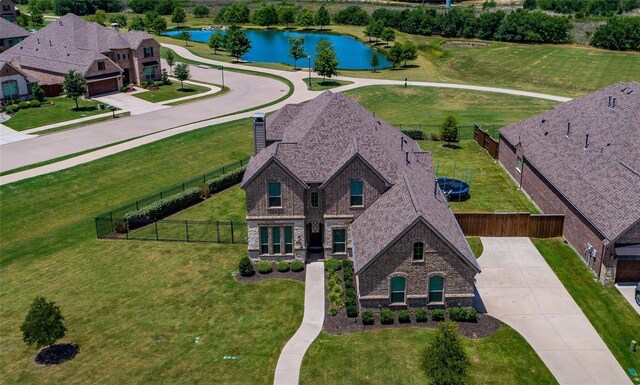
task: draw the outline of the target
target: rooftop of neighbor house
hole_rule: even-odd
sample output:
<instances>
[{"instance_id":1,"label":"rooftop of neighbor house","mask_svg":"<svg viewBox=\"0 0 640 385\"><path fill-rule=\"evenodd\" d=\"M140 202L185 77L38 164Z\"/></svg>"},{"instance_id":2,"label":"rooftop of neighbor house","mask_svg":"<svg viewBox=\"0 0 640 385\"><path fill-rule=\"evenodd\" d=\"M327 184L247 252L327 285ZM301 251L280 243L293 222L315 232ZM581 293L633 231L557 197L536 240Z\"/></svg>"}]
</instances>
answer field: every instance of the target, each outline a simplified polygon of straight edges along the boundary
<instances>
[{"instance_id":1,"label":"rooftop of neighbor house","mask_svg":"<svg viewBox=\"0 0 640 385\"><path fill-rule=\"evenodd\" d=\"M350 98L340 93L325 92L304 105L287 105L266 120L267 140L275 141L251 159L242 182L243 187L273 161L280 163L303 184L325 184L356 157L372 167L390 188L381 197L362 213L352 225L353 232L357 235L356 258L356 268L363 266L374 258L410 224L421 219L447 240L457 254L477 270L480 270L459 226L447 205L446 199L436 186L430 154L422 152L417 143Z\"/></svg>"},{"instance_id":2,"label":"rooftop of neighbor house","mask_svg":"<svg viewBox=\"0 0 640 385\"><path fill-rule=\"evenodd\" d=\"M20 69L18 66L14 66L12 63L3 61L4 60L0 60L0 72L5 66L9 66L22 75L27 81L31 83L39 81L36 78L30 75L25 71Z\"/></svg>"},{"instance_id":3,"label":"rooftop of neighbor house","mask_svg":"<svg viewBox=\"0 0 640 385\"><path fill-rule=\"evenodd\" d=\"M36 33L31 35L21 42L0 54L0 59L7 61L17 60L24 67L36 68L56 73L67 73L70 69L84 74L95 60L108 59L104 54L112 50L121 49L137 49L144 40L153 38L148 34L140 31L134 31L123 33L92 22L85 21L80 17L70 13L49 24Z\"/></svg>"},{"instance_id":4,"label":"rooftop of neighbor house","mask_svg":"<svg viewBox=\"0 0 640 385\"><path fill-rule=\"evenodd\" d=\"M3 18L0 18L0 39L9 39L22 37L26 37L30 35L28 31L21 27Z\"/></svg>"},{"instance_id":5,"label":"rooftop of neighbor house","mask_svg":"<svg viewBox=\"0 0 640 385\"><path fill-rule=\"evenodd\" d=\"M640 130L640 83L630 82L612 85L558 106L544 113L501 129L501 135L514 146L522 142L525 159L539 172L611 242L640 219Z\"/></svg>"}]
</instances>

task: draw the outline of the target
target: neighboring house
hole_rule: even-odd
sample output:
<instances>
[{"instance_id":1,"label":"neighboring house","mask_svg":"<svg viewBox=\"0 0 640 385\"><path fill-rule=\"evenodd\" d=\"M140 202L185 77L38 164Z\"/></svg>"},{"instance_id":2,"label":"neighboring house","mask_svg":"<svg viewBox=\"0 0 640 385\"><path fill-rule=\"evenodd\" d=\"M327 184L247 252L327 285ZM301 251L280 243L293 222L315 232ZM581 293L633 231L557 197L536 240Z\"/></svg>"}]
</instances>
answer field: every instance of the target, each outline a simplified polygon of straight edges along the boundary
<instances>
[{"instance_id":1,"label":"neighboring house","mask_svg":"<svg viewBox=\"0 0 640 385\"><path fill-rule=\"evenodd\" d=\"M254 139L255 155L250 161L241 184L247 195L248 249L250 258L276 260L327 258L353 258L361 307L398 306L471 306L473 302L473 287L479 267L464 236L435 181L430 154L421 151L418 144L348 97L328 91L304 105L287 105L268 118L259 113L254 116Z\"/></svg>"},{"instance_id":2,"label":"neighboring house","mask_svg":"<svg viewBox=\"0 0 640 385\"><path fill-rule=\"evenodd\" d=\"M499 160L520 186L545 213L565 213L563 234L568 241L582 256L587 265L595 272L599 280L605 283L640 280L640 82L616 84L560 105L549 111L527 120L503 128L500 133Z\"/></svg>"},{"instance_id":3,"label":"neighboring house","mask_svg":"<svg viewBox=\"0 0 640 385\"><path fill-rule=\"evenodd\" d=\"M7 20L13 23L17 22L17 16L19 15L19 11L16 8L14 3L10 0L0 0L0 18ZM0 29L2 29L1 25Z\"/></svg>"},{"instance_id":4,"label":"neighboring house","mask_svg":"<svg viewBox=\"0 0 640 385\"><path fill-rule=\"evenodd\" d=\"M59 95L62 91L63 75L72 70L82 74L87 81L89 96L118 91L125 85L131 83L139 83L161 79L160 46L148 33L137 31L120 33L116 24L111 29L92 22L88 22L73 14L67 14L6 51L0 54L0 60L20 63L22 70L35 77L48 96Z\"/></svg>"},{"instance_id":5,"label":"neighboring house","mask_svg":"<svg viewBox=\"0 0 640 385\"><path fill-rule=\"evenodd\" d=\"M0 53L6 50L20 42L29 36L29 32L21 27L3 18L0 18Z\"/></svg>"},{"instance_id":6,"label":"neighboring house","mask_svg":"<svg viewBox=\"0 0 640 385\"><path fill-rule=\"evenodd\" d=\"M16 65L6 62L0 60L0 104L7 104L11 101L19 101L31 99L32 95L32 84L37 82L37 80L25 73Z\"/></svg>"}]
</instances>

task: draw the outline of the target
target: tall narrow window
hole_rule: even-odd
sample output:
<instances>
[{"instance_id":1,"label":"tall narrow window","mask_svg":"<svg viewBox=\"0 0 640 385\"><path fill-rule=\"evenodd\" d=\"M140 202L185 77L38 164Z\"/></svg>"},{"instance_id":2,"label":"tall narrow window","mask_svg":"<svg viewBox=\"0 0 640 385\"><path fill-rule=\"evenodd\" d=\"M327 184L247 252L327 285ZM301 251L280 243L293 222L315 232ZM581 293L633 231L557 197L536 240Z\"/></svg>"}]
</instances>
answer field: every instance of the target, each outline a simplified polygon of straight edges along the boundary
<instances>
[{"instance_id":1,"label":"tall narrow window","mask_svg":"<svg viewBox=\"0 0 640 385\"><path fill-rule=\"evenodd\" d=\"M269 254L269 235L268 228L266 227L260 227L260 254Z\"/></svg>"},{"instance_id":2,"label":"tall narrow window","mask_svg":"<svg viewBox=\"0 0 640 385\"><path fill-rule=\"evenodd\" d=\"M422 261L424 258L424 244L421 242L416 242L415 244L414 242L413 253L413 260L416 261Z\"/></svg>"},{"instance_id":3,"label":"tall narrow window","mask_svg":"<svg viewBox=\"0 0 640 385\"><path fill-rule=\"evenodd\" d=\"M103 61L99 61L98 64L98 70L105 70L105 62Z\"/></svg>"},{"instance_id":4,"label":"tall narrow window","mask_svg":"<svg viewBox=\"0 0 640 385\"><path fill-rule=\"evenodd\" d=\"M364 201L363 181L351 181L350 188L350 202L351 206L362 206Z\"/></svg>"},{"instance_id":5,"label":"tall narrow window","mask_svg":"<svg viewBox=\"0 0 640 385\"><path fill-rule=\"evenodd\" d=\"M2 89L4 97L4 98L9 100L16 99L19 97L19 93L18 84L16 80L10 80L2 82Z\"/></svg>"},{"instance_id":6,"label":"tall narrow window","mask_svg":"<svg viewBox=\"0 0 640 385\"><path fill-rule=\"evenodd\" d=\"M277 182L268 182L268 207L282 207L282 202L281 183Z\"/></svg>"},{"instance_id":7,"label":"tall narrow window","mask_svg":"<svg viewBox=\"0 0 640 385\"><path fill-rule=\"evenodd\" d=\"M517 156L517 160L516 169L517 171L522 172L523 162L523 158L521 156Z\"/></svg>"},{"instance_id":8,"label":"tall narrow window","mask_svg":"<svg viewBox=\"0 0 640 385\"><path fill-rule=\"evenodd\" d=\"M332 233L333 249L333 253L342 253L346 252L346 230L344 229L334 229Z\"/></svg>"},{"instance_id":9,"label":"tall narrow window","mask_svg":"<svg viewBox=\"0 0 640 385\"><path fill-rule=\"evenodd\" d=\"M443 302L444 284L444 278L441 276L433 276L429 278L429 288L428 299L429 303L439 302L437 303Z\"/></svg>"},{"instance_id":10,"label":"tall narrow window","mask_svg":"<svg viewBox=\"0 0 640 385\"><path fill-rule=\"evenodd\" d=\"M319 193L317 192L311 192L310 195L310 207L313 208L318 208L319 206Z\"/></svg>"},{"instance_id":11,"label":"tall narrow window","mask_svg":"<svg viewBox=\"0 0 640 385\"><path fill-rule=\"evenodd\" d=\"M145 58L153 56L153 47L146 47L142 50L144 51L144 56Z\"/></svg>"},{"instance_id":12,"label":"tall narrow window","mask_svg":"<svg viewBox=\"0 0 640 385\"><path fill-rule=\"evenodd\" d=\"M273 254L280 254L281 252L281 244L280 227L272 227L271 232L272 230L272 244Z\"/></svg>"},{"instance_id":13,"label":"tall narrow window","mask_svg":"<svg viewBox=\"0 0 640 385\"><path fill-rule=\"evenodd\" d=\"M405 303L406 285L406 279L403 277L393 277L390 281L390 299L391 303Z\"/></svg>"},{"instance_id":14,"label":"tall narrow window","mask_svg":"<svg viewBox=\"0 0 640 385\"><path fill-rule=\"evenodd\" d=\"M285 254L292 254L293 252L293 242L292 238L293 234L293 227L289 226L285 227L284 228L284 236L285 250Z\"/></svg>"}]
</instances>

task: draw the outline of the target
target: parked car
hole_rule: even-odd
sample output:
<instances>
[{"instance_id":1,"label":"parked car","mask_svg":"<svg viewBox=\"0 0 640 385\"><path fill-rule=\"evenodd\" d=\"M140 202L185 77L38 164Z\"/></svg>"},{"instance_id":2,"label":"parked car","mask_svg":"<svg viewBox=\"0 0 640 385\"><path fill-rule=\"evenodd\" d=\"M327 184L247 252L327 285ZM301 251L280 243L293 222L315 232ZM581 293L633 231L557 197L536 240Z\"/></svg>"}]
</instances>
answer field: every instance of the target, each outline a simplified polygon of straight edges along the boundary
<instances>
[{"instance_id":1,"label":"parked car","mask_svg":"<svg viewBox=\"0 0 640 385\"><path fill-rule=\"evenodd\" d=\"M640 282L639 282L636 287L635 292L635 298L636 302L640 307Z\"/></svg>"}]
</instances>

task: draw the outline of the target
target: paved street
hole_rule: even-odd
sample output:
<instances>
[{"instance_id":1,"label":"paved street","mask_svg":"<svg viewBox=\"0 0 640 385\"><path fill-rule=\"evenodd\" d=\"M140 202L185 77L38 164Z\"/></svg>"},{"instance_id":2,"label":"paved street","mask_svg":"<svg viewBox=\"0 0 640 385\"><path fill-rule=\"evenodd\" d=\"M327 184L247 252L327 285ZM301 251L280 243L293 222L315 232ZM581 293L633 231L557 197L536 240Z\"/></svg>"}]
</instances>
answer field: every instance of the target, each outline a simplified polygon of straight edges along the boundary
<instances>
[{"instance_id":1,"label":"paved street","mask_svg":"<svg viewBox=\"0 0 640 385\"><path fill-rule=\"evenodd\" d=\"M622 367L618 363L592 325L528 238L488 238L482 237L484 252L478 260L483 272L477 276L477 288L482 303L489 314L503 321L519 332L525 338L547 366L561 385L626 385L632 383Z\"/></svg>"}]
</instances>

